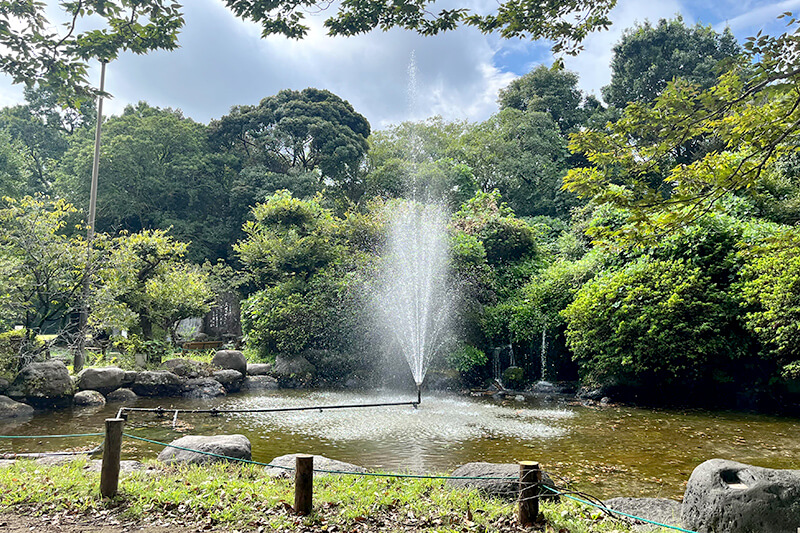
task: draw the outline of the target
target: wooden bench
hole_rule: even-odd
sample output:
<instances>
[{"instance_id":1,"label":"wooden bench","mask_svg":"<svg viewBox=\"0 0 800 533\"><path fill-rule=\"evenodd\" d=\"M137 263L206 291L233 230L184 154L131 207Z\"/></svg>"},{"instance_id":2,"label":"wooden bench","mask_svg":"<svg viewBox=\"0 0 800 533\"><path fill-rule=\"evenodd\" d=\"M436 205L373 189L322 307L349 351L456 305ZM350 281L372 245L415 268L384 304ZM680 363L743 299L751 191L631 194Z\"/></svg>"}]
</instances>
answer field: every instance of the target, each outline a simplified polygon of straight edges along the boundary
<instances>
[{"instance_id":1,"label":"wooden bench","mask_svg":"<svg viewBox=\"0 0 800 533\"><path fill-rule=\"evenodd\" d=\"M182 350L205 350L216 349L220 348L224 344L223 341L193 341L189 342L182 343Z\"/></svg>"}]
</instances>

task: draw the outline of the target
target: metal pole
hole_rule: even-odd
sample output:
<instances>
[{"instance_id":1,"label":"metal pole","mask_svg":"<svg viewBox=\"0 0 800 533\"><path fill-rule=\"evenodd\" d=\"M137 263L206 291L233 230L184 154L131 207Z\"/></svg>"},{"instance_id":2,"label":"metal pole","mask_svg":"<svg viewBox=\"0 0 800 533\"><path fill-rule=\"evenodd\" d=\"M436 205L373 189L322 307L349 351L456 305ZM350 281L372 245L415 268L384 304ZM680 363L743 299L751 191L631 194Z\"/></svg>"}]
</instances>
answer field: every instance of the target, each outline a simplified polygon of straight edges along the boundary
<instances>
[{"instance_id":1,"label":"metal pole","mask_svg":"<svg viewBox=\"0 0 800 533\"><path fill-rule=\"evenodd\" d=\"M91 244L95 231L96 204L98 183L101 130L103 114L103 96L105 81L105 76L107 61L101 61L100 95L98 97L97 122L96 126L93 165L92 170L90 198L89 215L87 233L87 241Z\"/></svg>"},{"instance_id":2,"label":"metal pole","mask_svg":"<svg viewBox=\"0 0 800 533\"><path fill-rule=\"evenodd\" d=\"M95 232L96 205L98 184L101 129L103 117L103 96L107 61L101 61L100 93L98 97L98 101L92 174L91 180L89 213L87 223L87 260L85 276L83 284L83 300L80 313L78 335L73 362L73 369L75 373L82 371L85 361L85 337L88 320L88 302L90 293L92 268L91 263L91 247Z\"/></svg>"}]
</instances>

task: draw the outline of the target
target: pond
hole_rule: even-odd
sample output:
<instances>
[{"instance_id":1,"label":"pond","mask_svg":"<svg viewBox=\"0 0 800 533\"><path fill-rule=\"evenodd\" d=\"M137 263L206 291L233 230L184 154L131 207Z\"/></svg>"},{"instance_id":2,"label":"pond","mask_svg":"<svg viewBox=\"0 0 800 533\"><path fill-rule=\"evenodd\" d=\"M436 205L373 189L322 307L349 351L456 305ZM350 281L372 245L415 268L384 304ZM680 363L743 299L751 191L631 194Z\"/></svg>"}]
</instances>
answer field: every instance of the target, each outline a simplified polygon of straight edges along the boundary
<instances>
[{"instance_id":1,"label":"pond","mask_svg":"<svg viewBox=\"0 0 800 533\"><path fill-rule=\"evenodd\" d=\"M130 413L125 432L166 443L189 433L202 435L242 433L251 440L254 460L266 462L279 455L298 452L318 454L384 471L447 473L460 464L473 461L504 462L536 460L557 479L572 481L577 488L602 498L619 495L680 498L692 469L707 459L719 457L772 468L800 468L800 426L797 419L733 412L650 410L619 406L590 408L561 401L529 400L522 402L427 393L418 409L408 406L274 413L245 413L210 416L197 414L180 415L174 428L173 417L139 412ZM281 391L234 394L217 400L139 399L134 407L242 409L412 401L416 395L390 392ZM87 408L38 413L28 420L0 425L0 435L40 435L102 432L104 418L115 417L119 404L93 409ZM100 442L100 438L0 440L0 453L41 452L74 448L87 449ZM125 438L122 459L154 458L162 447Z\"/></svg>"}]
</instances>

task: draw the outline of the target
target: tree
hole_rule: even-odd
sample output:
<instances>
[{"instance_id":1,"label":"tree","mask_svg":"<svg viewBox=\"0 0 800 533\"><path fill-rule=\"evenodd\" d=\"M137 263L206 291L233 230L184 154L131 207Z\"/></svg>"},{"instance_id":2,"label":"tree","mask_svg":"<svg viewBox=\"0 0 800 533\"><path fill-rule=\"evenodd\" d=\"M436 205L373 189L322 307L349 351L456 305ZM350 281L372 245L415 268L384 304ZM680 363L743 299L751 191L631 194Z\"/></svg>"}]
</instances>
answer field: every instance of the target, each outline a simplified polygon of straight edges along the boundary
<instances>
[{"instance_id":1,"label":"tree","mask_svg":"<svg viewBox=\"0 0 800 533\"><path fill-rule=\"evenodd\" d=\"M20 150L25 153L27 182L19 194L49 194L53 184L57 163L69 147L69 136L95 120L95 111L92 104L84 103L78 108L63 108L58 104L56 92L46 87L26 88L24 92L26 104L0 109L0 130L5 130L19 145Z\"/></svg>"},{"instance_id":2,"label":"tree","mask_svg":"<svg viewBox=\"0 0 800 533\"><path fill-rule=\"evenodd\" d=\"M350 104L327 90L309 88L301 91L284 90L273 96L265 98L256 106L234 106L230 113L210 125L212 143L242 157L245 167L258 166L269 172L293 175L303 175L318 171L320 186L328 181L346 197L357 199L361 192L358 175L363 158L368 148L367 139L370 133L370 126L366 119L355 111Z\"/></svg>"},{"instance_id":3,"label":"tree","mask_svg":"<svg viewBox=\"0 0 800 533\"><path fill-rule=\"evenodd\" d=\"M17 198L21 198L25 193L29 191L29 158L26 157L24 148L20 142L13 140L7 132L0 130L0 197L7 196Z\"/></svg>"},{"instance_id":4,"label":"tree","mask_svg":"<svg viewBox=\"0 0 800 533\"><path fill-rule=\"evenodd\" d=\"M13 78L15 83L43 83L55 89L64 101L75 101L96 92L88 85L86 61L90 59L112 60L123 50L141 54L154 50L174 50L178 45L177 36L184 23L180 4L167 0L60 0L59 6L67 22L64 32L55 32L45 13L46 3L35 0L0 0L0 70ZM437 13L431 12L436 0L390 2L386 0L367 4L360 0L345 0L325 23L330 35L353 35L379 28L386 30L399 27L430 35L453 29L462 24L475 27L485 33L498 32L505 38L527 37L554 41L553 50L575 54L587 33L610 25L607 15L616 0L548 0L544 1L508 0L490 14L471 13L468 7L443 8ZM325 0L285 0L274 2L259 0L225 0L225 4L239 17L261 24L264 36L278 34L293 38L303 38L309 29L302 22L307 11L320 11L330 6Z\"/></svg>"},{"instance_id":5,"label":"tree","mask_svg":"<svg viewBox=\"0 0 800 533\"><path fill-rule=\"evenodd\" d=\"M55 323L57 332L64 331L70 311L77 309L86 274L87 245L80 237L70 237L65 232L66 220L75 210L67 201L28 197L17 200L5 197L0 212L0 308L2 312L2 322L23 325L27 345L35 346L36 335L40 334L46 325Z\"/></svg>"},{"instance_id":6,"label":"tree","mask_svg":"<svg viewBox=\"0 0 800 533\"><path fill-rule=\"evenodd\" d=\"M213 153L207 141L207 127L186 118L177 110L156 108L142 102L135 106L128 106L120 117L110 117L104 127L104 141L100 162L103 177L99 182L96 226L99 231L113 232L121 230L136 232L145 229L170 229L177 238L191 242L188 253L194 261L227 257L230 244L238 236L248 208L230 205L230 194L235 184L237 161L228 155ZM92 154L94 143L92 133L87 131L77 135L62 160L56 185L57 190L76 204L84 204L89 194Z\"/></svg>"},{"instance_id":7,"label":"tree","mask_svg":"<svg viewBox=\"0 0 800 533\"><path fill-rule=\"evenodd\" d=\"M743 51L728 28L721 33L699 24L688 28L680 17L674 20L661 19L655 27L647 22L625 31L621 39L613 48L611 83L601 89L606 104L621 108L632 102L652 102L666 87L667 83L678 77L703 90L715 84L717 77L730 67Z\"/></svg>"},{"instance_id":8,"label":"tree","mask_svg":"<svg viewBox=\"0 0 800 533\"><path fill-rule=\"evenodd\" d=\"M175 240L163 230L145 230L138 233L121 235L105 241L106 257L103 264L98 270L99 283L92 297L90 321L93 325L101 327L135 328L147 341L159 338L153 326L159 327L162 333L160 339L170 335L171 341L176 342L175 329L176 322L184 318L202 316L209 311L213 295L208 280L208 274L196 266L187 264L183 259L188 244Z\"/></svg>"},{"instance_id":9,"label":"tree","mask_svg":"<svg viewBox=\"0 0 800 533\"><path fill-rule=\"evenodd\" d=\"M460 140L461 152L460 159L472 168L480 191L489 192L496 188L518 216L533 216L537 215L566 216L571 203L568 193L560 192L563 174L566 169L566 143L554 121L546 113L535 111L523 111L513 108L506 108L482 123L477 124Z\"/></svg>"},{"instance_id":10,"label":"tree","mask_svg":"<svg viewBox=\"0 0 800 533\"><path fill-rule=\"evenodd\" d=\"M242 304L242 323L250 345L259 350L264 357L302 353L316 368L323 380L344 376L357 369L365 370L371 367L370 361L362 359L362 354L374 353L374 344L370 344L371 317L365 295L363 273L370 270L381 235L380 219L373 213L348 213L341 219L319 204L321 198L303 200L295 198L287 191L280 191L253 209L253 219L245 225L246 238L236 244L236 249L256 289Z\"/></svg>"},{"instance_id":11,"label":"tree","mask_svg":"<svg viewBox=\"0 0 800 533\"><path fill-rule=\"evenodd\" d=\"M745 59L720 76L716 84L705 90L682 79L671 81L653 104L633 103L627 107L622 118L605 130L587 130L574 135L569 148L586 156L590 166L570 170L565 179L565 187L581 196L629 210L635 231L628 230L624 236L617 232L610 232L611 237L653 237L663 231L689 223L720 204L731 192L751 190L775 164L796 151L800 141L800 94L796 90L800 77L800 59L795 52L799 33L789 31L776 37L763 35L747 42ZM706 144L703 153L683 161L676 161L675 154L692 139ZM793 19L789 24L796 29L799 24ZM711 136L714 143L704 143Z\"/></svg>"},{"instance_id":12,"label":"tree","mask_svg":"<svg viewBox=\"0 0 800 533\"><path fill-rule=\"evenodd\" d=\"M514 80L505 88L500 91L498 100L501 110L508 108L531 112L547 113L558 126L561 132L565 135L573 131L586 120L587 110L583 109L584 97L578 86L578 76L573 72L564 70L559 64L554 63L551 68L541 65L523 76Z\"/></svg>"},{"instance_id":13,"label":"tree","mask_svg":"<svg viewBox=\"0 0 800 533\"><path fill-rule=\"evenodd\" d=\"M177 35L183 23L180 5L170 0L61 0L59 5L67 21L64 32L52 31L54 26L45 15L46 3L35 0L1 0L0 6L0 71L12 77L14 83L24 83L29 87L39 84L50 88L58 94L60 101L75 105L96 93L88 84L86 60L93 59L112 61L120 52L128 50L138 54L160 49L171 50L177 48Z\"/></svg>"},{"instance_id":14,"label":"tree","mask_svg":"<svg viewBox=\"0 0 800 533\"><path fill-rule=\"evenodd\" d=\"M366 184L365 197L428 199L434 201L446 203L454 211L475 193L475 182L472 170L460 155L459 142L469 127L464 121L445 121L438 116L419 122L404 122L374 133L370 138L370 148L366 161Z\"/></svg>"}]
</instances>

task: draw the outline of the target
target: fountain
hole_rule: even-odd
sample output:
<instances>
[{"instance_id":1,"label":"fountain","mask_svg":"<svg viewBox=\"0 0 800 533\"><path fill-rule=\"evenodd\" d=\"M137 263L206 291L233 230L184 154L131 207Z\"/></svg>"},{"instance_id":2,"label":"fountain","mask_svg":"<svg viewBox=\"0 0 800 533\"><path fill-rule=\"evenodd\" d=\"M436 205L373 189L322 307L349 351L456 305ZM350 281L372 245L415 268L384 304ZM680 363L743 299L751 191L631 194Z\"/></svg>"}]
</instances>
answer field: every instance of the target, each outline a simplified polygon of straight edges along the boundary
<instances>
[{"instance_id":1,"label":"fountain","mask_svg":"<svg viewBox=\"0 0 800 533\"><path fill-rule=\"evenodd\" d=\"M382 325L390 331L397 346L407 361L418 390L418 394L428 368L433 358L440 353L448 339L452 321L455 299L448 270L448 244L446 234L447 215L443 207L435 203L421 203L411 200L395 202L391 206L392 214L390 222L385 266L381 280L382 287L376 293L375 300Z\"/></svg>"}]
</instances>

